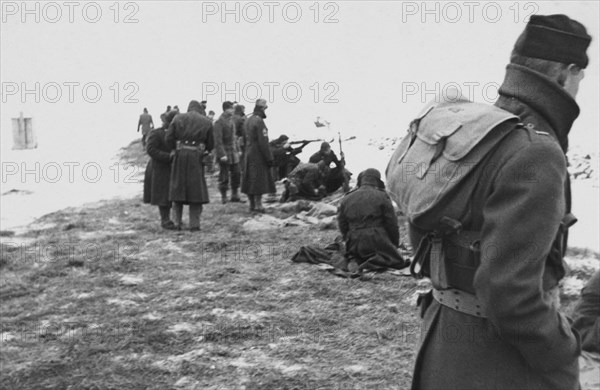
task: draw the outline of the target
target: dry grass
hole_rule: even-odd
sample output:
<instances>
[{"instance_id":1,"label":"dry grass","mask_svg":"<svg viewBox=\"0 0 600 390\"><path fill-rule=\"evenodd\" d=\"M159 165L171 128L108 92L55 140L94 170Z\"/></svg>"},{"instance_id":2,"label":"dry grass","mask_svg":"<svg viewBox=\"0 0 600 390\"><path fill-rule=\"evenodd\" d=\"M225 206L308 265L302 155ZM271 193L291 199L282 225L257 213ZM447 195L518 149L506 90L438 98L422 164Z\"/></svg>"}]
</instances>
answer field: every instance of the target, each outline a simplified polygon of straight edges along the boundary
<instances>
[{"instance_id":1,"label":"dry grass","mask_svg":"<svg viewBox=\"0 0 600 390\"><path fill-rule=\"evenodd\" d=\"M2 320L1 389L319 389L408 388L410 381L418 323L413 302L415 281L383 273L364 280L340 279L312 265L291 263L290 257L301 245L325 245L333 240L337 232L300 227L245 233L241 223L251 218L246 205L210 203L202 214L202 232L165 232L159 228L157 210L135 199L105 202L57 212L39 219L25 236L9 237L16 244L5 246L0 284ZM146 163L127 148L122 155L128 161ZM211 199L219 199L213 181Z\"/></svg>"},{"instance_id":2,"label":"dry grass","mask_svg":"<svg viewBox=\"0 0 600 390\"><path fill-rule=\"evenodd\" d=\"M240 226L251 217L244 205L210 203L202 214L202 233L161 231L156 209L133 199L100 203L57 212L39 219L25 236L7 237L13 244L5 247L0 280L2 323L1 373L0 388L9 389L408 389L420 330L414 301L417 284L411 279L382 273L362 280L338 278L312 265L291 263L290 257L302 245L324 245L333 241L336 231L297 227L247 233ZM135 143L121 152L123 160L145 166L145 158L139 155L140 145ZM219 199L211 177L211 199Z\"/></svg>"}]
</instances>

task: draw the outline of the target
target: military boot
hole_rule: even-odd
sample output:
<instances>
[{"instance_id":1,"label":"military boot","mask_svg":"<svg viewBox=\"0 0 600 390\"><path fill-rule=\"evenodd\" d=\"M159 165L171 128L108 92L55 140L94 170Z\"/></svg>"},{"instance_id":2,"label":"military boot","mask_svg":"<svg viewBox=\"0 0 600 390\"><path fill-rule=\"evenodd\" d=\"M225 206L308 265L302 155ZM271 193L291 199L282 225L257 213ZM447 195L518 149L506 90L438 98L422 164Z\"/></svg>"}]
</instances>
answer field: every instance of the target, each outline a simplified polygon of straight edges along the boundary
<instances>
[{"instance_id":1,"label":"military boot","mask_svg":"<svg viewBox=\"0 0 600 390\"><path fill-rule=\"evenodd\" d=\"M243 203L245 202L240 198L240 197L237 189L232 189L232 193L230 201L232 202Z\"/></svg>"},{"instance_id":2,"label":"military boot","mask_svg":"<svg viewBox=\"0 0 600 390\"><path fill-rule=\"evenodd\" d=\"M221 202L222 204L226 204L227 202L227 191L225 190L226 191L221 190L220 193L221 191Z\"/></svg>"},{"instance_id":3,"label":"military boot","mask_svg":"<svg viewBox=\"0 0 600 390\"><path fill-rule=\"evenodd\" d=\"M265 213L265 209L262 204L262 195L255 195L255 212L261 213Z\"/></svg>"}]
</instances>

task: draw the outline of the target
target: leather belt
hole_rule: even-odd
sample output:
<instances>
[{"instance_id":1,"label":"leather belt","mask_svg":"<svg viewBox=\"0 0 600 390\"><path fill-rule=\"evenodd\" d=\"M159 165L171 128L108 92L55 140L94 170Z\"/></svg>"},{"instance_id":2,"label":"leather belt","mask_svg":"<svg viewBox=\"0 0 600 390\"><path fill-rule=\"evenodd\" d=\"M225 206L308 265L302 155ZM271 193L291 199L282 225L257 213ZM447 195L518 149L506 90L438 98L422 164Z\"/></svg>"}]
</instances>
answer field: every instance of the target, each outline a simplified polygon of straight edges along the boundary
<instances>
[{"instance_id":1,"label":"leather belt","mask_svg":"<svg viewBox=\"0 0 600 390\"><path fill-rule=\"evenodd\" d=\"M484 308L476 296L460 290L454 289L438 290L434 288L433 290L433 296L439 303L452 309L463 313L482 318L487 318Z\"/></svg>"},{"instance_id":2,"label":"leather belt","mask_svg":"<svg viewBox=\"0 0 600 390\"><path fill-rule=\"evenodd\" d=\"M179 145L178 149L192 150L196 150L199 151L199 147L197 146L191 146L183 145Z\"/></svg>"},{"instance_id":3,"label":"leather belt","mask_svg":"<svg viewBox=\"0 0 600 390\"><path fill-rule=\"evenodd\" d=\"M484 307L475 295L456 289L437 290L433 287L432 291L434 299L443 305L451 309L480 318L488 318ZM544 300L558 311L560 305L559 300L560 291L558 286L556 286L547 291L544 291Z\"/></svg>"}]
</instances>

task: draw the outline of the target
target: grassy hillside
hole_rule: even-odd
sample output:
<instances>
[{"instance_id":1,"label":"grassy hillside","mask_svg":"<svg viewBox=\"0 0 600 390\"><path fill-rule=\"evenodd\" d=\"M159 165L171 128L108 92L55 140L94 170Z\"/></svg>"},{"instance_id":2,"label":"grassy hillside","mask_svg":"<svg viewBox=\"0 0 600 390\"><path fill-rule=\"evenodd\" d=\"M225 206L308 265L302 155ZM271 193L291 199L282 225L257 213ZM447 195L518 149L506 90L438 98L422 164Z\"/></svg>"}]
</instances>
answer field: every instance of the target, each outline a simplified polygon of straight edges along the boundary
<instances>
[{"instance_id":1,"label":"grassy hillside","mask_svg":"<svg viewBox=\"0 0 600 390\"><path fill-rule=\"evenodd\" d=\"M201 233L163 231L159 226L156 207L141 204L141 199L102 202L45 215L25 235L6 237L0 267L0 309L2 314L1 389L408 389L421 325L414 305L417 283L409 278L386 274L360 279L342 279L312 265L294 264L289 259L300 246L329 244L338 232L302 227L250 232L242 230L242 224L252 217L244 204L221 205L212 176L209 180L213 202L204 208ZM146 166L140 143L133 143L121 151L122 160Z\"/></svg>"}]
</instances>

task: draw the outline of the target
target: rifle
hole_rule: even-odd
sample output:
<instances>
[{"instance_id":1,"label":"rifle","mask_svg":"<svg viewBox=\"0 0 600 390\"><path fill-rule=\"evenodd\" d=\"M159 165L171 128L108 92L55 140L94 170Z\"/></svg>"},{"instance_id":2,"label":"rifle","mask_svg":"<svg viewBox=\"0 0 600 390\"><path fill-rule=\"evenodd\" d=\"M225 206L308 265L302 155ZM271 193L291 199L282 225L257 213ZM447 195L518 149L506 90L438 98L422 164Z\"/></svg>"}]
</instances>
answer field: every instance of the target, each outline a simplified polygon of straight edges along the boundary
<instances>
[{"instance_id":1,"label":"rifle","mask_svg":"<svg viewBox=\"0 0 600 390\"><path fill-rule=\"evenodd\" d=\"M288 142L289 145L303 144L306 143L306 144L314 142L323 142L326 140L322 139L316 139L312 140L306 140L296 141Z\"/></svg>"}]
</instances>

